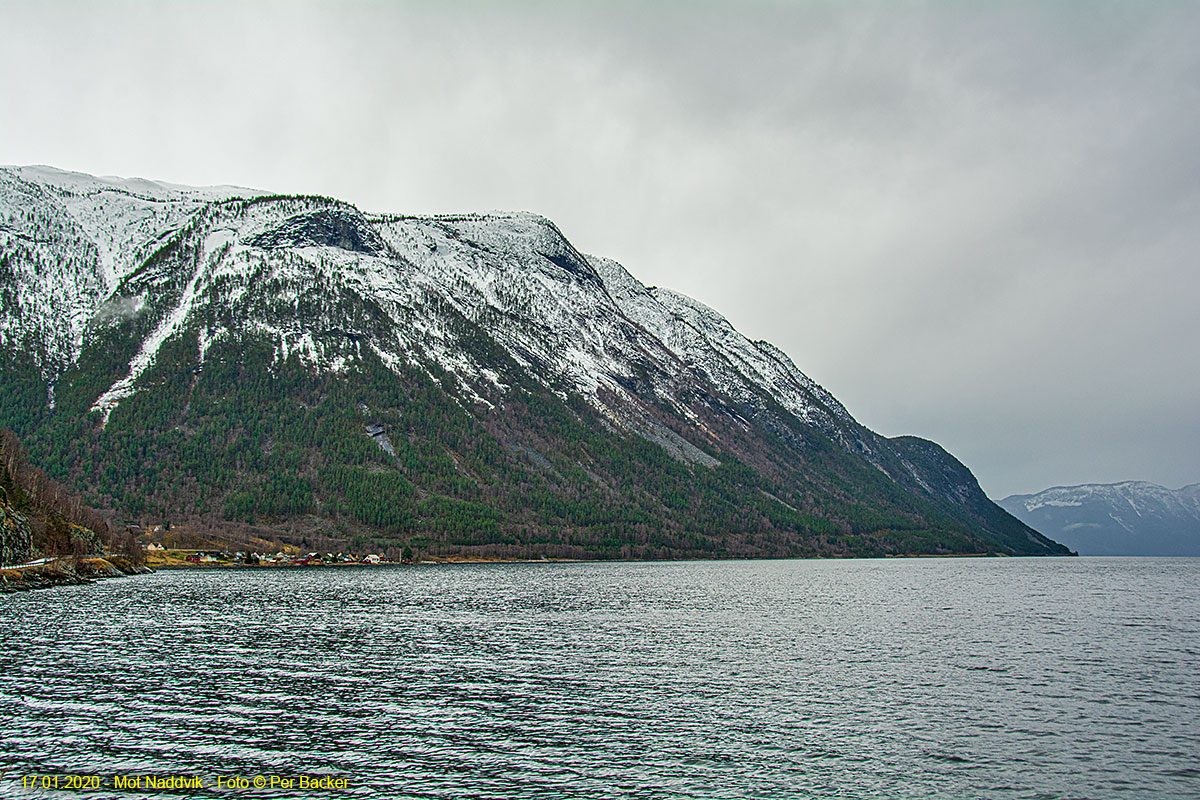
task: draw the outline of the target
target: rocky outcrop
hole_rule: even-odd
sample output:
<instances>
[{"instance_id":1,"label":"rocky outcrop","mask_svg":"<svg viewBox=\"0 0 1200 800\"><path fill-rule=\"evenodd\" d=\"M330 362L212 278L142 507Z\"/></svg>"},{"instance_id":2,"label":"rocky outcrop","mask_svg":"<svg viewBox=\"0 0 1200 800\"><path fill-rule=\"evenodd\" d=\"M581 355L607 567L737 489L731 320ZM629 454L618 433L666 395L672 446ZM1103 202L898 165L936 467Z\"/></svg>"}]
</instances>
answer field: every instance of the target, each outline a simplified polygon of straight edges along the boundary
<instances>
[{"instance_id":1,"label":"rocky outcrop","mask_svg":"<svg viewBox=\"0 0 1200 800\"><path fill-rule=\"evenodd\" d=\"M0 488L0 565L19 563L30 559L32 544L32 533L27 519L8 504L6 494Z\"/></svg>"},{"instance_id":2,"label":"rocky outcrop","mask_svg":"<svg viewBox=\"0 0 1200 800\"><path fill-rule=\"evenodd\" d=\"M99 579L154 572L147 566L136 564L124 556L111 556L104 558L62 559L34 566L0 570L0 594L69 585L91 584Z\"/></svg>"}]
</instances>

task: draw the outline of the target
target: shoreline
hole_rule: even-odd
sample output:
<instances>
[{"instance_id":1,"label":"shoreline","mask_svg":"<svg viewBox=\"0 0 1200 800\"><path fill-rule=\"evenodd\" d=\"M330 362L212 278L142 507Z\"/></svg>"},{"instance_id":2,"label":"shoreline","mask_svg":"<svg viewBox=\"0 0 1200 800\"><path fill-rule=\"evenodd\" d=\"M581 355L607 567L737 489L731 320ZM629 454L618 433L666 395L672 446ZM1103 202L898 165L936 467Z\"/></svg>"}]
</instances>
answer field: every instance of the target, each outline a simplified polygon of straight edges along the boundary
<instances>
[{"instance_id":1,"label":"shoreline","mask_svg":"<svg viewBox=\"0 0 1200 800\"><path fill-rule=\"evenodd\" d=\"M301 563L249 564L237 562L197 563L147 563L156 571L220 569L248 569L269 570L307 568L383 568L446 565L498 564L598 563L689 563L743 561L749 562L772 561L850 561L941 559L1079 558L1079 554L1073 552L1066 554L1012 555L1004 553L961 553L939 554L932 553L888 554L876 556L803 556L785 557L671 558L641 559L627 558L496 558L451 556L411 561L388 561L376 563L349 562L337 563Z\"/></svg>"},{"instance_id":2,"label":"shoreline","mask_svg":"<svg viewBox=\"0 0 1200 800\"><path fill-rule=\"evenodd\" d=\"M1022 558L999 553L974 553L970 554L892 554L870 557L839 556L779 558L640 559L490 558L452 556L411 562L387 561L375 563L353 562L311 563L294 563L186 562L176 559L162 560L151 558L137 565L125 556L94 556L82 559L83 570L77 569L73 557L63 557L35 565L0 567L0 595L68 585L86 585L105 579L167 571L210 570L277 570L347 568L400 568L428 566L512 564L619 563L663 563L749 561L830 561L962 558ZM1080 557L1075 554L1024 556L1029 558Z\"/></svg>"},{"instance_id":3,"label":"shoreline","mask_svg":"<svg viewBox=\"0 0 1200 800\"><path fill-rule=\"evenodd\" d=\"M100 580L154 572L149 566L135 563L126 557L112 555L86 557L77 561L71 557L64 557L29 566L0 567L0 595L62 586L91 584Z\"/></svg>"}]
</instances>

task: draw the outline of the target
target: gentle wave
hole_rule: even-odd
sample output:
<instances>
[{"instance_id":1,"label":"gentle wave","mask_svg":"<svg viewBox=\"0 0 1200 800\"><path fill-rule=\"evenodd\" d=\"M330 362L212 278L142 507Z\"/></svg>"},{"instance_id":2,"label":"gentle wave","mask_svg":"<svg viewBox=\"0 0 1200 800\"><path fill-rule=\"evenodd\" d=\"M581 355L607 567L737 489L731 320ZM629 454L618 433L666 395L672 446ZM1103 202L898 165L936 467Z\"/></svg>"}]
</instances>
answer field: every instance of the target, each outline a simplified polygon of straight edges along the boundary
<instances>
[{"instance_id":1,"label":"gentle wave","mask_svg":"<svg viewBox=\"0 0 1200 800\"><path fill-rule=\"evenodd\" d=\"M1200 561L1189 559L955 559L925 560L419 566L405 569L169 572L5 597L0 604L0 796L68 796L20 788L20 774L68 773L232 776L324 774L349 778L345 791L206 789L205 796L493 798L746 798L1087 797L1188 798L1200 796L1200 669ZM129 792L100 790L86 796L128 798Z\"/></svg>"}]
</instances>

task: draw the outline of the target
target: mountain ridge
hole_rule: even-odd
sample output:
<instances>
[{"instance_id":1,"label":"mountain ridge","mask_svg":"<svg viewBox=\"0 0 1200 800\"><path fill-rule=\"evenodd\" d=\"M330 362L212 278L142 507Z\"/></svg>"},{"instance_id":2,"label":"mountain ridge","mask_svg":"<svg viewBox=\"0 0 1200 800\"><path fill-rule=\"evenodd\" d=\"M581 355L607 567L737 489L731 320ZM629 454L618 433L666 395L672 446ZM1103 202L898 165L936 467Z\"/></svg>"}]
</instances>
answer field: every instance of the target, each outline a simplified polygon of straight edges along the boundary
<instances>
[{"instance_id":1,"label":"mountain ridge","mask_svg":"<svg viewBox=\"0 0 1200 800\"><path fill-rule=\"evenodd\" d=\"M690 510L674 496L718 492L731 507L761 490L807 515L785 522L753 499L757 528L781 537L762 554L908 551L901 541L938 540L933 549L1063 553L990 503L968 470L944 450L872 433L775 346L745 339L718 311L672 290L645 286L613 260L581 254L549 219L528 212L418 216L368 214L331 197L263 195L236 188L186 189L144 180L96 179L46 168L0 168L0 349L10 357L5 380L20 402L8 406L5 420L50 457L46 462L116 512L131 513L139 503L100 466L106 448L125 437L195 482L165 443L205 431L204 448L224 448L238 466L222 485L225 510L251 508L239 518L290 526L299 516L333 536L369 535L369 525L337 488L320 447L348 438L353 408L359 424L390 430L392 450L405 450L396 428L419 395L432 423L460 431L452 436L414 425L405 430L415 451L396 507L426 509L396 529L412 537L438 520L433 501L500 503L506 481L521 472L526 499L545 490L560 503L616 502L638 520L661 513L675 538L699 524L706 545L719 550L715 505ZM292 433L255 431L221 409L253 386L288 419L318 405L346 425L335 437L288 441L296 500L282 513L273 502L235 502L238 484L283 486L285 468L272 462L274 444ZM560 509L537 518L510 497L495 530L574 530ZM133 486L148 482L153 505L164 515L178 499L130 465ZM520 470L535 438L555 471L530 477ZM313 402L295 410L269 387L287 379ZM447 460L472 481L430 480L424 471ZM585 514L590 537L605 524L616 542L620 523L599 510ZM88 447L94 467L82 466L67 452L66 429ZM474 436L487 438L471 469L461 451ZM258 443L261 459L228 447L246 436ZM634 470L640 492L621 495L622 470ZM662 450L681 472L628 439L630 435ZM195 518L218 524L222 513L199 502ZM365 464L373 458L356 450L351 460ZM573 484L574 463L588 483ZM212 384L229 380L224 399ZM389 380L416 394L397 395ZM208 473L200 461L186 469Z\"/></svg>"},{"instance_id":2,"label":"mountain ridge","mask_svg":"<svg viewBox=\"0 0 1200 800\"><path fill-rule=\"evenodd\" d=\"M1174 490L1146 481L1122 481L1108 484L1094 483L1052 487L1037 493L1011 495L999 501L1000 505L1033 527L1049 532L1084 555L1200 555L1200 483L1190 484Z\"/></svg>"}]
</instances>

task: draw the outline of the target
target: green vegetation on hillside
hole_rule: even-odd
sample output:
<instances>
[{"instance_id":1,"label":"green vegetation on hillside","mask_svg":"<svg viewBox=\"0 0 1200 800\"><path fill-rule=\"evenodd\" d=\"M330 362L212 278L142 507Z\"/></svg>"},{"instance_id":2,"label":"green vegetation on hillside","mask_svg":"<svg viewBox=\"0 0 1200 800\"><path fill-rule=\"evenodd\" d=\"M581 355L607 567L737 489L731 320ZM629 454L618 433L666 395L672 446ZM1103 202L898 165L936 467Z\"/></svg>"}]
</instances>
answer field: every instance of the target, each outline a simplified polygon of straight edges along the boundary
<instances>
[{"instance_id":1,"label":"green vegetation on hillside","mask_svg":"<svg viewBox=\"0 0 1200 800\"><path fill-rule=\"evenodd\" d=\"M472 355L522 380L503 394L469 406L450 378L428 362L393 373L364 346L347 374L312 373L295 356L278 362L268 342L250 337L212 344L201 367L195 334L186 332L168 341L133 395L116 407L104 428L89 403L125 369L127 353L116 330L94 342L57 384L57 406L49 411L39 379L9 363L3 382L15 401L0 406L0 424L10 424L26 438L29 452L50 474L85 493L88 501L130 519L208 525L269 526L298 542L336 541L399 553L406 546L427 554L623 558L830 555L988 551L992 545L931 503L922 502L876 470L786 414L795 430L757 434L739 444L731 427L723 447L701 443L720 463L713 468L676 461L662 447L633 434L616 432L580 397L561 398L512 363L486 336L477 335ZM366 432L376 425L388 438L395 455L385 452Z\"/></svg>"}]
</instances>

